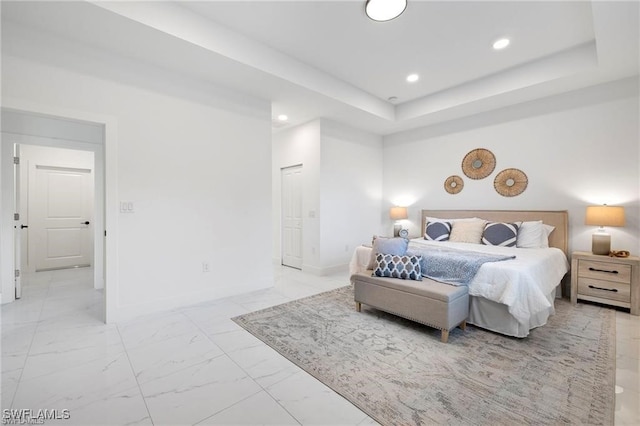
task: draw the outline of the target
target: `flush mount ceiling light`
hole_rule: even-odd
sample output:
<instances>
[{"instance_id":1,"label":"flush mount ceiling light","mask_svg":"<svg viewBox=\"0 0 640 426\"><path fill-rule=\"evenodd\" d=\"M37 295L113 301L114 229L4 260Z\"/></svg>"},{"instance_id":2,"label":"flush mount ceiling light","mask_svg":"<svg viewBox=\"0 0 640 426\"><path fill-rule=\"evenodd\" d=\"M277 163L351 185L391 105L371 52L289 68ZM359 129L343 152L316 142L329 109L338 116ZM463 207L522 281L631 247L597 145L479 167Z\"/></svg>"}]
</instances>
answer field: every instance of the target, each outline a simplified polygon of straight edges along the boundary
<instances>
[{"instance_id":1,"label":"flush mount ceiling light","mask_svg":"<svg viewBox=\"0 0 640 426\"><path fill-rule=\"evenodd\" d=\"M493 43L493 48L496 50L500 50L505 48L510 44L510 40L506 38L502 38L497 40Z\"/></svg>"},{"instance_id":2,"label":"flush mount ceiling light","mask_svg":"<svg viewBox=\"0 0 640 426\"><path fill-rule=\"evenodd\" d=\"M278 115L277 119L280 121L286 121L288 120L288 116L284 114L279 114L281 115Z\"/></svg>"},{"instance_id":3,"label":"flush mount ceiling light","mask_svg":"<svg viewBox=\"0 0 640 426\"><path fill-rule=\"evenodd\" d=\"M419 75L414 73L415 74L411 74L406 77L406 81L410 83L411 83L415 82L419 80Z\"/></svg>"},{"instance_id":4,"label":"flush mount ceiling light","mask_svg":"<svg viewBox=\"0 0 640 426\"><path fill-rule=\"evenodd\" d=\"M365 4L365 12L369 18L375 21L382 22L391 20L401 15L407 7L407 0L367 0Z\"/></svg>"}]
</instances>

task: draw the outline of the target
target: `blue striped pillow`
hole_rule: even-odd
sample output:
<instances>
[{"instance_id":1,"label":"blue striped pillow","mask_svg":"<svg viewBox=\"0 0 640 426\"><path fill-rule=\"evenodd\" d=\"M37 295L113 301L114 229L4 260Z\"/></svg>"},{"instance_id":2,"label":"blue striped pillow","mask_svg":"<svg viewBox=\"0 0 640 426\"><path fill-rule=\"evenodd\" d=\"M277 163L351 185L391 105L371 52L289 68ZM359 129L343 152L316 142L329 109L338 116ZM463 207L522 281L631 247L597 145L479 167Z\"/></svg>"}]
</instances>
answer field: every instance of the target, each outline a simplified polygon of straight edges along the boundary
<instances>
[{"instance_id":1,"label":"blue striped pillow","mask_svg":"<svg viewBox=\"0 0 640 426\"><path fill-rule=\"evenodd\" d=\"M485 225L485 227L482 238L482 244L487 245L509 247L515 247L517 239L518 231L521 225L521 222L508 223L496 222L490 222Z\"/></svg>"}]
</instances>

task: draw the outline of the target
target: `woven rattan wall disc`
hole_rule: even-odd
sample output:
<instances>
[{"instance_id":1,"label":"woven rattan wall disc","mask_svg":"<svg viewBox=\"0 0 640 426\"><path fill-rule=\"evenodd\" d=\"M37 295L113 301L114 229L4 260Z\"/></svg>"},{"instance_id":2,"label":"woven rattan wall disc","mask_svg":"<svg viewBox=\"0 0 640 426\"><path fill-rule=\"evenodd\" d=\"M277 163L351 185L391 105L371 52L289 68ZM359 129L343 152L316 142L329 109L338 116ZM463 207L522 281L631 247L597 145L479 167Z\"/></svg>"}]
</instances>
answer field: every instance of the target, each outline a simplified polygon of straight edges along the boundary
<instances>
[{"instance_id":1,"label":"woven rattan wall disc","mask_svg":"<svg viewBox=\"0 0 640 426\"><path fill-rule=\"evenodd\" d=\"M481 179L487 177L494 171L496 164L496 160L494 154L488 150L483 148L479 148L471 151L466 155L462 161L462 170L466 176L472 179Z\"/></svg>"},{"instance_id":2,"label":"woven rattan wall disc","mask_svg":"<svg viewBox=\"0 0 640 426\"><path fill-rule=\"evenodd\" d=\"M511 197L519 195L527 188L528 182L527 174L518 169L510 168L500 171L494 180L494 189L501 195L507 197Z\"/></svg>"},{"instance_id":3,"label":"woven rattan wall disc","mask_svg":"<svg viewBox=\"0 0 640 426\"><path fill-rule=\"evenodd\" d=\"M463 189L464 185L462 178L456 175L452 175L445 180L444 187L447 192L451 194L457 194Z\"/></svg>"}]
</instances>

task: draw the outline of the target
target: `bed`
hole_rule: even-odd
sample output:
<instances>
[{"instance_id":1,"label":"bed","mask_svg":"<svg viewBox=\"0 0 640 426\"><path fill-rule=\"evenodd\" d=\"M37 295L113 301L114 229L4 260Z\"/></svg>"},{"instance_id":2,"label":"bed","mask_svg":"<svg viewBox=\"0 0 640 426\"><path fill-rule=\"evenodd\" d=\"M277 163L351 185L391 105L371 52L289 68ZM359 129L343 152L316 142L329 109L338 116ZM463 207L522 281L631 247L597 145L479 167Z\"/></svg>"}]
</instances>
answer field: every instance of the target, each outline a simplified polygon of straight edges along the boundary
<instances>
[{"instance_id":1,"label":"bed","mask_svg":"<svg viewBox=\"0 0 640 426\"><path fill-rule=\"evenodd\" d=\"M469 285L470 307L468 322L482 328L507 335L521 338L527 336L532 329L546 324L549 316L554 314L554 301L569 268L567 257L568 247L568 215L566 211L465 210L423 210L421 214L421 235L424 236L427 218L459 219L476 217L491 222L515 222L540 221L554 228L548 236L548 248L530 248L498 247L472 243L427 241L423 237L412 239L409 244L409 251L451 249L456 250L477 251L499 255L515 255L515 259L506 261L485 263L480 267ZM352 273L367 269L372 247L358 247L354 253L350 267Z\"/></svg>"}]
</instances>

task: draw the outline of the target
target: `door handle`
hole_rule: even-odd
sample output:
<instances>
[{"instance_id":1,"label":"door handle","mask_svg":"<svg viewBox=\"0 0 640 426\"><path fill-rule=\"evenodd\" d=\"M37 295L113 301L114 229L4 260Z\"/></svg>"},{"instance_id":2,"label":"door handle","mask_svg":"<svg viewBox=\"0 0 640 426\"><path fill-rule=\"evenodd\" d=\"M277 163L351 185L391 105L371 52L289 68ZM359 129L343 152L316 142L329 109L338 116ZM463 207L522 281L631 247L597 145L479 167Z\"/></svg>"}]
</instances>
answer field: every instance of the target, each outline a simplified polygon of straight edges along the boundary
<instances>
[{"instance_id":1,"label":"door handle","mask_svg":"<svg viewBox=\"0 0 640 426\"><path fill-rule=\"evenodd\" d=\"M86 222L82 222L81 224L88 225L91 223L88 221L84 221Z\"/></svg>"},{"instance_id":2,"label":"door handle","mask_svg":"<svg viewBox=\"0 0 640 426\"><path fill-rule=\"evenodd\" d=\"M28 225L21 225L20 228L23 229L28 228Z\"/></svg>"}]
</instances>

